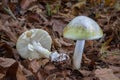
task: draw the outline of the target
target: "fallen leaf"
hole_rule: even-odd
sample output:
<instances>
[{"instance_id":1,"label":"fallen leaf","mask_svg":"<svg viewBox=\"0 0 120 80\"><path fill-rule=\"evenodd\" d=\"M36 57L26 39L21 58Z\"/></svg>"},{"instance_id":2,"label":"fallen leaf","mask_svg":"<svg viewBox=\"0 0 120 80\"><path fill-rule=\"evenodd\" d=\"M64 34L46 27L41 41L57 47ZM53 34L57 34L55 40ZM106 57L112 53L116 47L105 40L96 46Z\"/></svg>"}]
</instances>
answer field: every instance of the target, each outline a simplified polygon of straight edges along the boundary
<instances>
[{"instance_id":1,"label":"fallen leaf","mask_svg":"<svg viewBox=\"0 0 120 80\"><path fill-rule=\"evenodd\" d=\"M119 78L114 75L112 70L110 69L105 68L103 69L99 69L95 70L95 75L98 79L99 77L99 80L120 80Z\"/></svg>"},{"instance_id":2,"label":"fallen leaf","mask_svg":"<svg viewBox=\"0 0 120 80\"><path fill-rule=\"evenodd\" d=\"M89 64L93 61L88 58L87 57L85 54L83 54L83 58L84 64L91 65Z\"/></svg>"},{"instance_id":3,"label":"fallen leaf","mask_svg":"<svg viewBox=\"0 0 120 80\"><path fill-rule=\"evenodd\" d=\"M71 43L66 42L61 38L54 38L53 41L53 45L57 48L55 49L60 48L63 46L68 47L74 45Z\"/></svg>"},{"instance_id":4,"label":"fallen leaf","mask_svg":"<svg viewBox=\"0 0 120 80\"><path fill-rule=\"evenodd\" d=\"M60 36L62 35L63 31L64 28L66 24L62 21L64 20L52 19L51 23L53 24L52 28L54 32L55 31L58 32Z\"/></svg>"},{"instance_id":5,"label":"fallen leaf","mask_svg":"<svg viewBox=\"0 0 120 80\"><path fill-rule=\"evenodd\" d=\"M44 69L45 71L50 74L54 72L56 68L55 65L54 65L50 63L48 64L44 67Z\"/></svg>"},{"instance_id":6,"label":"fallen leaf","mask_svg":"<svg viewBox=\"0 0 120 80\"><path fill-rule=\"evenodd\" d=\"M48 80L55 80L56 78L56 74L52 74L50 75L45 79Z\"/></svg>"},{"instance_id":7,"label":"fallen leaf","mask_svg":"<svg viewBox=\"0 0 120 80\"><path fill-rule=\"evenodd\" d=\"M85 44L88 44L85 46L88 46L93 47L94 43L95 42L91 40L87 40Z\"/></svg>"},{"instance_id":8,"label":"fallen leaf","mask_svg":"<svg viewBox=\"0 0 120 80\"><path fill-rule=\"evenodd\" d=\"M41 23L43 21L40 20L40 16L37 14L32 12L28 12L26 17L29 22L34 23L32 22L37 22Z\"/></svg>"},{"instance_id":9,"label":"fallen leaf","mask_svg":"<svg viewBox=\"0 0 120 80\"><path fill-rule=\"evenodd\" d=\"M43 5L41 10L41 6L40 8L38 5L34 5L32 6L27 10L34 12L36 12L38 14L42 12L43 7Z\"/></svg>"},{"instance_id":10,"label":"fallen leaf","mask_svg":"<svg viewBox=\"0 0 120 80\"><path fill-rule=\"evenodd\" d=\"M0 13L0 17L2 18L2 21L7 20L11 17L9 15ZM4 22L0 23L1 24Z\"/></svg>"},{"instance_id":11,"label":"fallen leaf","mask_svg":"<svg viewBox=\"0 0 120 80\"><path fill-rule=\"evenodd\" d=\"M39 63L40 62L36 60L32 60L31 62L30 60L29 67L30 71L32 72L37 80L43 80L43 78L40 72L39 71L39 70L41 67Z\"/></svg>"},{"instance_id":12,"label":"fallen leaf","mask_svg":"<svg viewBox=\"0 0 120 80\"><path fill-rule=\"evenodd\" d=\"M60 48L62 46L58 38L54 38L56 39L53 39L53 44L55 47L56 48Z\"/></svg>"},{"instance_id":13,"label":"fallen leaf","mask_svg":"<svg viewBox=\"0 0 120 80\"><path fill-rule=\"evenodd\" d=\"M109 68L113 70L113 72L115 75L116 76L119 78L120 78L120 74L119 76L120 72L120 67L118 66L111 66L113 65L109 66Z\"/></svg>"},{"instance_id":14,"label":"fallen leaf","mask_svg":"<svg viewBox=\"0 0 120 80\"><path fill-rule=\"evenodd\" d=\"M64 46L72 46L74 44L66 42L61 38L60 37L59 42Z\"/></svg>"},{"instance_id":15,"label":"fallen leaf","mask_svg":"<svg viewBox=\"0 0 120 80\"><path fill-rule=\"evenodd\" d=\"M4 76L5 77L7 69L13 64L17 61L13 60L15 59L5 58L0 57L0 80L3 80Z\"/></svg>"},{"instance_id":16,"label":"fallen leaf","mask_svg":"<svg viewBox=\"0 0 120 80\"><path fill-rule=\"evenodd\" d=\"M1 39L5 40L6 42L6 40L11 41L15 43L16 43L17 39L16 34L13 33L10 27L6 26L8 27L1 25L0 26L0 33Z\"/></svg>"},{"instance_id":17,"label":"fallen leaf","mask_svg":"<svg viewBox=\"0 0 120 80\"><path fill-rule=\"evenodd\" d=\"M39 63L41 66L45 66L48 62L49 64L49 59L44 59L40 61L39 59Z\"/></svg>"},{"instance_id":18,"label":"fallen leaf","mask_svg":"<svg viewBox=\"0 0 120 80\"><path fill-rule=\"evenodd\" d=\"M81 80L83 76L80 72L81 71L75 70L73 70L70 76L71 76L76 79L72 79L75 80Z\"/></svg>"},{"instance_id":19,"label":"fallen leaf","mask_svg":"<svg viewBox=\"0 0 120 80\"><path fill-rule=\"evenodd\" d=\"M110 47L109 44L112 40L114 38L111 37L103 43L101 48L100 51L101 54L106 52L109 47Z\"/></svg>"},{"instance_id":20,"label":"fallen leaf","mask_svg":"<svg viewBox=\"0 0 120 80\"><path fill-rule=\"evenodd\" d=\"M114 6L116 10L117 9L119 12L120 10L120 1L118 0L117 0Z\"/></svg>"},{"instance_id":21,"label":"fallen leaf","mask_svg":"<svg viewBox=\"0 0 120 80\"><path fill-rule=\"evenodd\" d=\"M19 63L17 62L15 62L15 63L11 65L8 69L6 73L5 79L10 80L27 80L24 74L23 73Z\"/></svg>"},{"instance_id":22,"label":"fallen leaf","mask_svg":"<svg viewBox=\"0 0 120 80\"><path fill-rule=\"evenodd\" d=\"M85 77L86 77L90 76L91 72L91 71L84 70L80 70L80 73Z\"/></svg>"},{"instance_id":23,"label":"fallen leaf","mask_svg":"<svg viewBox=\"0 0 120 80\"><path fill-rule=\"evenodd\" d=\"M76 16L77 15L79 14L80 10L82 10L84 7L86 3L86 0L82 0L72 6L72 14Z\"/></svg>"},{"instance_id":24,"label":"fallen leaf","mask_svg":"<svg viewBox=\"0 0 120 80\"><path fill-rule=\"evenodd\" d=\"M94 78L92 77L84 77L83 80L94 80ZM97 80L96 78L95 80Z\"/></svg>"},{"instance_id":25,"label":"fallen leaf","mask_svg":"<svg viewBox=\"0 0 120 80\"><path fill-rule=\"evenodd\" d=\"M0 80L2 80L4 78L5 74L0 73Z\"/></svg>"},{"instance_id":26,"label":"fallen leaf","mask_svg":"<svg viewBox=\"0 0 120 80\"><path fill-rule=\"evenodd\" d=\"M105 0L105 6L106 6L110 7L115 5L116 1L117 0Z\"/></svg>"},{"instance_id":27,"label":"fallen leaf","mask_svg":"<svg viewBox=\"0 0 120 80\"><path fill-rule=\"evenodd\" d=\"M39 62L37 60L33 60L29 62L29 67L32 71L33 73L37 73L40 67Z\"/></svg>"},{"instance_id":28,"label":"fallen leaf","mask_svg":"<svg viewBox=\"0 0 120 80\"><path fill-rule=\"evenodd\" d=\"M103 58L104 61L110 64L117 65L119 65L120 63L120 53L119 55L120 51L119 49L113 49L112 51L108 51L105 53L107 53L105 58Z\"/></svg>"},{"instance_id":29,"label":"fallen leaf","mask_svg":"<svg viewBox=\"0 0 120 80\"><path fill-rule=\"evenodd\" d=\"M7 68L14 64L16 61L13 59L8 58L4 58L0 57L0 67Z\"/></svg>"},{"instance_id":30,"label":"fallen leaf","mask_svg":"<svg viewBox=\"0 0 120 80\"><path fill-rule=\"evenodd\" d=\"M29 76L33 75L31 71L23 67L22 69L24 74L25 74L26 77L31 77Z\"/></svg>"},{"instance_id":31,"label":"fallen leaf","mask_svg":"<svg viewBox=\"0 0 120 80\"><path fill-rule=\"evenodd\" d=\"M44 22L48 22L48 20L43 12L44 7L43 6L39 4L39 5L34 5L27 10L32 11L34 13L38 14L41 20L43 20ZM38 20L38 17L37 17L37 21L40 21L40 20ZM40 6L39 5L40 5Z\"/></svg>"},{"instance_id":32,"label":"fallen leaf","mask_svg":"<svg viewBox=\"0 0 120 80\"><path fill-rule=\"evenodd\" d=\"M68 80L66 79L71 80L70 77L71 72L70 74L71 71L69 70L64 70L60 71L62 70L58 71L56 70L55 72L50 74L51 75L47 76L46 80L54 80L52 79L57 80Z\"/></svg>"},{"instance_id":33,"label":"fallen leaf","mask_svg":"<svg viewBox=\"0 0 120 80\"><path fill-rule=\"evenodd\" d=\"M24 10L28 8L30 5L32 3L38 0L22 0L20 4L22 9Z\"/></svg>"},{"instance_id":34,"label":"fallen leaf","mask_svg":"<svg viewBox=\"0 0 120 80\"><path fill-rule=\"evenodd\" d=\"M8 44L4 42L0 42L0 52L1 52L0 56L9 57L7 58L14 57L15 59L19 59L19 57L16 53L14 49Z\"/></svg>"}]
</instances>

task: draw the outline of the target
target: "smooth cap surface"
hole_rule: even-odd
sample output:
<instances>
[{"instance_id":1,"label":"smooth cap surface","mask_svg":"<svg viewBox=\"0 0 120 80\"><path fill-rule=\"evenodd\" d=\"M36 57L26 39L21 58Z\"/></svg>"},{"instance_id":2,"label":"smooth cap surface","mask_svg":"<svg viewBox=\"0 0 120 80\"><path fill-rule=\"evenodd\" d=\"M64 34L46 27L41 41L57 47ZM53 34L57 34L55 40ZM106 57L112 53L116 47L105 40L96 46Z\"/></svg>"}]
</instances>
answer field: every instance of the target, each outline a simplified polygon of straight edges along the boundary
<instances>
[{"instance_id":1,"label":"smooth cap surface","mask_svg":"<svg viewBox=\"0 0 120 80\"><path fill-rule=\"evenodd\" d=\"M103 36L103 31L102 30L96 22L92 19L88 17L84 16L79 16L77 17L76 17L64 28L63 35L65 38L76 40L90 40L97 39Z\"/></svg>"},{"instance_id":2,"label":"smooth cap surface","mask_svg":"<svg viewBox=\"0 0 120 80\"><path fill-rule=\"evenodd\" d=\"M35 41L41 44L42 47L49 50L51 49L52 40L49 34L47 34L49 33L44 30L40 29L30 29L32 30L25 31L25 32L21 34L22 35L18 38L16 46L18 52L21 57L26 58L32 58L30 59L39 58L43 56L41 55L39 54L41 53L39 53L35 50L33 46L33 42Z\"/></svg>"}]
</instances>

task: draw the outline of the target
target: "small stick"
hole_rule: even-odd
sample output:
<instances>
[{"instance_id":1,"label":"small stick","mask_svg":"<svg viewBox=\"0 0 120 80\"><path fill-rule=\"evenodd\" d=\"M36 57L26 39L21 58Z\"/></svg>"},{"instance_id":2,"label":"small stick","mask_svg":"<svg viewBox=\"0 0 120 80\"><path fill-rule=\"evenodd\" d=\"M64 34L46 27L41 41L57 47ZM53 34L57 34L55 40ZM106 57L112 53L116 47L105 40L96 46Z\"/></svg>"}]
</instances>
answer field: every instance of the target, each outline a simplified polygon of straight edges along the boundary
<instances>
[{"instance_id":1,"label":"small stick","mask_svg":"<svg viewBox=\"0 0 120 80\"><path fill-rule=\"evenodd\" d=\"M9 7L6 8L5 6L4 9L13 19L17 20L17 19Z\"/></svg>"}]
</instances>

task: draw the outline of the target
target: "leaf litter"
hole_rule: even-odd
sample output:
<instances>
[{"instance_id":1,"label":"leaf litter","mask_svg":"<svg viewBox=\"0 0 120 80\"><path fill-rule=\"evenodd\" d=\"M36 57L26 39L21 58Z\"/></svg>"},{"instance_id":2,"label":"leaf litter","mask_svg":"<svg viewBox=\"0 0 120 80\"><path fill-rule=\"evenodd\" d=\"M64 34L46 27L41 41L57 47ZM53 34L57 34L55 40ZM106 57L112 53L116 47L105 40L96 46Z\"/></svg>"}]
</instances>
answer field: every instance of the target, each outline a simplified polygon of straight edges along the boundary
<instances>
[{"instance_id":1,"label":"leaf litter","mask_svg":"<svg viewBox=\"0 0 120 80\"><path fill-rule=\"evenodd\" d=\"M119 80L120 78L120 73L119 69L120 65L120 28L119 26L120 16L119 5L120 7L119 1L115 0L81 0L76 1L72 0L49 0L51 1L45 0L20 0L22 1L17 0L11 1L13 0L3 0L3 2L0 2L0 6L2 6L0 9L0 79L3 80L58 80ZM69 55L70 57L69 61L62 62L58 63L51 62L50 60L46 59L34 60L26 59L26 60L20 57L16 49L16 42L19 36L25 31L33 28L37 28L46 30L50 35L52 38L53 42L51 51L56 51L56 50L61 53L65 53ZM63 30L63 29L69 22L70 20L79 15L85 15L90 17L97 21L100 26L103 30L104 32L104 36L102 39L98 40L91 41L87 41L85 45L85 49L82 62L82 66L80 70L74 70L72 67L72 57L74 50L75 45L75 41L70 40L63 38L62 34Z\"/></svg>"}]
</instances>

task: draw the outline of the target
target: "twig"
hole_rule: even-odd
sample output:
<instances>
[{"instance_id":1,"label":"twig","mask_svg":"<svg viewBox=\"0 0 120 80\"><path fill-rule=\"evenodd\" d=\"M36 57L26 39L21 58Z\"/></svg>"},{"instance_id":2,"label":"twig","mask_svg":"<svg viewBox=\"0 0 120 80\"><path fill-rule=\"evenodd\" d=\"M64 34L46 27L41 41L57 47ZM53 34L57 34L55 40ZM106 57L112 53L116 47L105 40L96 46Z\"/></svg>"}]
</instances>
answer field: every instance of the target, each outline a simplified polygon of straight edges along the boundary
<instances>
[{"instance_id":1,"label":"twig","mask_svg":"<svg viewBox=\"0 0 120 80\"><path fill-rule=\"evenodd\" d=\"M6 8L5 6L4 9L13 19L17 20L17 19L9 7Z\"/></svg>"}]
</instances>

